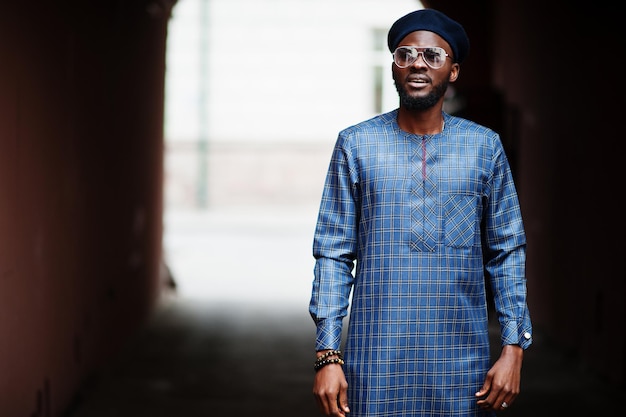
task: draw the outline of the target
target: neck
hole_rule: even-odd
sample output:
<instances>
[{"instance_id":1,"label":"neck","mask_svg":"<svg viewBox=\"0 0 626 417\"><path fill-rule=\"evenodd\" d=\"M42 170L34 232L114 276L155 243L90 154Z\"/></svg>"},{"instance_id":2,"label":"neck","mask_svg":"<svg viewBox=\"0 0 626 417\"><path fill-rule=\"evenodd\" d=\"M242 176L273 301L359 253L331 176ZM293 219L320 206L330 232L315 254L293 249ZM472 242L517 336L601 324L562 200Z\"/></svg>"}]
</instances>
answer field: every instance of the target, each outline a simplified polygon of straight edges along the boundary
<instances>
[{"instance_id":1,"label":"neck","mask_svg":"<svg viewBox=\"0 0 626 417\"><path fill-rule=\"evenodd\" d=\"M398 113L397 121L400 128L407 132L418 135L434 135L442 132L444 127L444 121L442 111L430 112L425 113L423 112L416 113L405 110L401 108Z\"/></svg>"}]
</instances>

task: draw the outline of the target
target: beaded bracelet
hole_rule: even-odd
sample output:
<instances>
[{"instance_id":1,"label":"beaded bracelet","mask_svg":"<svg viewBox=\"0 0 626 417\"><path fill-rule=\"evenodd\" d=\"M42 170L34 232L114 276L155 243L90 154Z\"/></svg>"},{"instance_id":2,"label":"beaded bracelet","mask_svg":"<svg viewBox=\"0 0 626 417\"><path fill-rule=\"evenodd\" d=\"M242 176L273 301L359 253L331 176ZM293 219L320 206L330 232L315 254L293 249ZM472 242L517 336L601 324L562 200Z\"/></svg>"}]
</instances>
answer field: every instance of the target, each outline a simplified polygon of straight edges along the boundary
<instances>
[{"instance_id":1,"label":"beaded bracelet","mask_svg":"<svg viewBox=\"0 0 626 417\"><path fill-rule=\"evenodd\" d=\"M340 358L333 358L331 359L325 359L321 361L317 361L314 365L314 370L317 371L323 367L330 364L336 364L343 365L344 361Z\"/></svg>"},{"instance_id":2,"label":"beaded bracelet","mask_svg":"<svg viewBox=\"0 0 626 417\"><path fill-rule=\"evenodd\" d=\"M337 355L340 359L342 356L341 351L339 350L331 350L327 352L326 352L320 356L316 359L316 363L322 361L330 356Z\"/></svg>"}]
</instances>

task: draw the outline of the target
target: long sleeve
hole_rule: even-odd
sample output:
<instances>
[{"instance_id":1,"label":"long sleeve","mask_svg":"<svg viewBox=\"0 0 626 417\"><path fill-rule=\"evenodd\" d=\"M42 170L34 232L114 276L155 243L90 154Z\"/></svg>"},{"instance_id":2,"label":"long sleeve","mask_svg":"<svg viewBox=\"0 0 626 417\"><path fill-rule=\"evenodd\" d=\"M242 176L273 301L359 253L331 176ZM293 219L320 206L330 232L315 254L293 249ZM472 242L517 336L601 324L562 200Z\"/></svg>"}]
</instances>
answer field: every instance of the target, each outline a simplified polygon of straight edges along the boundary
<instances>
[{"instance_id":1,"label":"long sleeve","mask_svg":"<svg viewBox=\"0 0 626 417\"><path fill-rule=\"evenodd\" d=\"M485 261L485 268L493 291L495 307L501 327L502 344L518 344L525 349L532 343L532 328L526 298L527 293L525 272L526 242L520 207L508 161L499 141L496 139L493 166L493 177L491 183L491 191L486 202L484 219L483 242Z\"/></svg>"},{"instance_id":2,"label":"long sleeve","mask_svg":"<svg viewBox=\"0 0 626 417\"><path fill-rule=\"evenodd\" d=\"M342 321L347 314L351 289L354 279L352 273L356 256L358 216L356 185L357 179L347 151L342 148L343 141L340 134L332 156L325 183L315 233L313 247L313 255L316 260L312 296L310 302L309 311L317 326L316 350L327 349L338 349L341 343Z\"/></svg>"}]
</instances>

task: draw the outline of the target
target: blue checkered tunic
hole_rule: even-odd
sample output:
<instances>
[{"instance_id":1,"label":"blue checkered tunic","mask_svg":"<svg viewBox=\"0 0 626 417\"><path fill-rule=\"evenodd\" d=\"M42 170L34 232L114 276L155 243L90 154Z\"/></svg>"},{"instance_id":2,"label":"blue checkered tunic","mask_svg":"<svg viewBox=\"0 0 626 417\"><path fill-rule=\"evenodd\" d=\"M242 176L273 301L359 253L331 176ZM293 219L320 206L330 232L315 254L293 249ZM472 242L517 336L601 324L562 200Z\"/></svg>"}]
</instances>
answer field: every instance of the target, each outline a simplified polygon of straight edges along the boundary
<instances>
[{"instance_id":1,"label":"blue checkered tunic","mask_svg":"<svg viewBox=\"0 0 626 417\"><path fill-rule=\"evenodd\" d=\"M445 126L441 134L420 136L399 130L396 110L340 131L332 156L323 192L313 245L315 264L310 311L317 327L316 350L341 348L343 319L350 312L344 351L351 417L478 416L489 415L477 407L474 395L481 387L490 365L486 281L491 286L501 329L502 344L518 344L525 349L530 345L531 324L526 302L525 257L526 242L519 205L509 166L498 135L494 131L467 120L444 114Z\"/></svg>"}]
</instances>

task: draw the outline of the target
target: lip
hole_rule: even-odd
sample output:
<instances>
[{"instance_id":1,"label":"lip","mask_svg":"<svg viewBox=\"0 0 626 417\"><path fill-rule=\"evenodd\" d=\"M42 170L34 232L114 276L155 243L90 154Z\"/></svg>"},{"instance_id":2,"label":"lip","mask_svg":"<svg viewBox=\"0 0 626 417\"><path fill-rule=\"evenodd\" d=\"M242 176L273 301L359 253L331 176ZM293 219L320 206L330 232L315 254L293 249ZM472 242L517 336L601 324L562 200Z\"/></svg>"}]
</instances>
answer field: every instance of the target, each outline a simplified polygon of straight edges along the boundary
<instances>
[{"instance_id":1,"label":"lip","mask_svg":"<svg viewBox=\"0 0 626 417\"><path fill-rule=\"evenodd\" d=\"M426 86L430 84L430 80L427 76L420 74L412 74L407 77L407 84L408 84L415 88L420 88Z\"/></svg>"}]
</instances>

